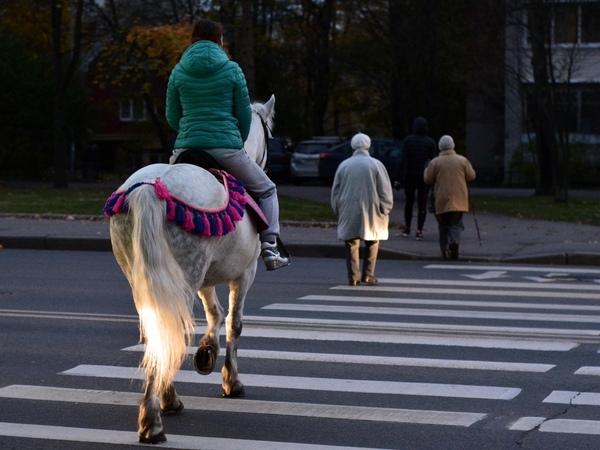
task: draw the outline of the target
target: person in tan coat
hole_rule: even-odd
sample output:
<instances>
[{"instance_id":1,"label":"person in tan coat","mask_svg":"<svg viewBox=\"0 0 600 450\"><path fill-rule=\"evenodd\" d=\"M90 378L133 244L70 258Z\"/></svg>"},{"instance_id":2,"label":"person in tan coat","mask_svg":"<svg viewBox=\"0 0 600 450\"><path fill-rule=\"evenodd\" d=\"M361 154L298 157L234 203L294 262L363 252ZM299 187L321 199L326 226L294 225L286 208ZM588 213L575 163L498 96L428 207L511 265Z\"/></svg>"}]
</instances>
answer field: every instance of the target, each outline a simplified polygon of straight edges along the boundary
<instances>
[{"instance_id":1,"label":"person in tan coat","mask_svg":"<svg viewBox=\"0 0 600 450\"><path fill-rule=\"evenodd\" d=\"M424 173L424 182L429 185L434 185L435 207L435 213L438 224L440 247L443 259L457 260L458 256L461 232L464 228L462 221L463 213L469 211L468 196L468 183L474 180L476 176L474 169L466 158L460 155L456 154L454 141L451 136L445 135L440 140L438 144L441 153L429 163Z\"/></svg>"}]
</instances>

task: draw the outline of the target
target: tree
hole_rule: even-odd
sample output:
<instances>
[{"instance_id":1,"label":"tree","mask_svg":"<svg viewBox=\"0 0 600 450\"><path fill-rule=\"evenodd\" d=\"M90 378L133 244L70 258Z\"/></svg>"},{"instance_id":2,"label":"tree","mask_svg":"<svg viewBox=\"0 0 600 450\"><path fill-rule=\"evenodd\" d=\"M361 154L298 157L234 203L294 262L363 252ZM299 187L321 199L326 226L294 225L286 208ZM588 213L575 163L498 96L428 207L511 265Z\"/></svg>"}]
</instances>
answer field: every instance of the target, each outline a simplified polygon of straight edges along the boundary
<instances>
[{"instance_id":1,"label":"tree","mask_svg":"<svg viewBox=\"0 0 600 450\"><path fill-rule=\"evenodd\" d=\"M508 13L509 21L515 32L512 50L516 55L507 70L518 85L521 102L525 107L526 126L530 126L535 148L536 164L536 195L554 195L557 202L568 202L571 130L570 125L573 115L572 77L578 72L581 56L577 25L579 2L567 1L557 3L538 0L511 0Z\"/></svg>"},{"instance_id":2,"label":"tree","mask_svg":"<svg viewBox=\"0 0 600 450\"><path fill-rule=\"evenodd\" d=\"M3 111L11 116L0 125L1 129L12 124L12 142L18 142L17 147L7 152L7 158L14 166L6 168L13 175L23 171L29 175L39 175L44 170L53 169L55 186L66 187L68 183L67 145L75 133L74 117L82 117L81 106L85 102L78 72L78 57L81 41L82 0L45 2L5 0L0 21L0 33L5 44L2 49L8 53L2 58L4 69L1 76L6 77L4 86L11 86L11 90L6 92L7 100L2 102ZM17 54L9 54L12 47ZM74 108L79 109L78 114L74 114Z\"/></svg>"},{"instance_id":3,"label":"tree","mask_svg":"<svg viewBox=\"0 0 600 450\"><path fill-rule=\"evenodd\" d=\"M69 19L73 28L71 45L65 50L63 42L66 2L62 0L50 0L51 10L52 36L51 40L54 82L54 130L55 136L54 159L54 188L68 188L68 128L66 120L65 101L66 94L77 70L81 51L81 38L83 7L83 0L75 0L75 13Z\"/></svg>"},{"instance_id":4,"label":"tree","mask_svg":"<svg viewBox=\"0 0 600 450\"><path fill-rule=\"evenodd\" d=\"M245 74L249 93L251 99L256 99L256 93L255 61L254 54L254 31L252 1L250 0L242 0L242 19L241 34L241 53L240 66Z\"/></svg>"}]
</instances>

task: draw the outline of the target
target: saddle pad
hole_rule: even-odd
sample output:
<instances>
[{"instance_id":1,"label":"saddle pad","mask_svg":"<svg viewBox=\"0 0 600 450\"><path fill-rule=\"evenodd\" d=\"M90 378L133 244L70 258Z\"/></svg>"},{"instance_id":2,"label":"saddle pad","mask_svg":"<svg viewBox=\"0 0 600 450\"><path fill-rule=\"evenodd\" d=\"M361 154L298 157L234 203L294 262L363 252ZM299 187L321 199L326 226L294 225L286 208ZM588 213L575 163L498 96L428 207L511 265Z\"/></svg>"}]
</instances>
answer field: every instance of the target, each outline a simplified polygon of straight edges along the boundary
<instances>
[{"instance_id":1,"label":"saddle pad","mask_svg":"<svg viewBox=\"0 0 600 450\"><path fill-rule=\"evenodd\" d=\"M108 199L103 210L104 215L110 217L114 215L128 212L127 195L137 188L145 184L154 186L156 194L160 199L165 200L167 209L167 219L175 222L186 230L204 236L223 236L235 230L235 224L243 219L246 203L256 214L258 230L266 229L268 222L257 204L247 193L242 182L224 171L212 169L212 172L222 177L223 183L227 196L227 203L223 208L214 210L207 210L196 207L171 194L163 181L159 177L153 182L141 182L135 184L125 191L116 191Z\"/></svg>"}]
</instances>

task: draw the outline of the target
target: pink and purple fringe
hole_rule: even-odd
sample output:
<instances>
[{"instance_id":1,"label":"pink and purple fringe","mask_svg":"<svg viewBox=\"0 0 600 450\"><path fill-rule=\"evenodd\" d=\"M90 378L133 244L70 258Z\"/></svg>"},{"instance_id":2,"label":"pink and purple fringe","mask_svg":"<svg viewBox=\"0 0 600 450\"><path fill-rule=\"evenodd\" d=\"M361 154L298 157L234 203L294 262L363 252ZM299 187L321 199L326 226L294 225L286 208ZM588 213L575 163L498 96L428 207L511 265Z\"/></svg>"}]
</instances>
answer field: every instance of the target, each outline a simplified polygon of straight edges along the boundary
<instances>
[{"instance_id":1,"label":"pink and purple fringe","mask_svg":"<svg viewBox=\"0 0 600 450\"><path fill-rule=\"evenodd\" d=\"M223 236L235 230L235 223L242 220L244 215L246 202L245 191L243 183L224 171L217 171L223 178L224 185L228 200L227 204L223 208L214 210L207 210L194 207L170 193L162 180L158 178L153 182L142 182L134 184L127 191L116 191L108 199L103 210L104 215L108 217L128 212L127 195L140 186L145 184L154 186L157 197L166 202L167 219L175 222L186 230L204 236Z\"/></svg>"}]
</instances>

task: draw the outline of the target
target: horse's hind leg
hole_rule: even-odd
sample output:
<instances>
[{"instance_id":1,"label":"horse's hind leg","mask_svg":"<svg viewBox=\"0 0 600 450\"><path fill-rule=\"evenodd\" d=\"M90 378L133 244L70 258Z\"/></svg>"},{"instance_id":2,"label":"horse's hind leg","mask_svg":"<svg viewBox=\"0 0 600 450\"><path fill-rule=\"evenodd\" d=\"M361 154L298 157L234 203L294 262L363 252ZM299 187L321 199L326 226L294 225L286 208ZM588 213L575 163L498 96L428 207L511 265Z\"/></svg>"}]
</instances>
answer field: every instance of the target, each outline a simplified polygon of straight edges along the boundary
<instances>
[{"instance_id":1,"label":"horse's hind leg","mask_svg":"<svg viewBox=\"0 0 600 450\"><path fill-rule=\"evenodd\" d=\"M162 412L167 414L172 413L178 413L184 409L184 406L179 397L177 393L173 384L172 384L163 392L161 392L160 401L160 408Z\"/></svg>"},{"instance_id":2,"label":"horse's hind leg","mask_svg":"<svg viewBox=\"0 0 600 450\"><path fill-rule=\"evenodd\" d=\"M245 392L243 384L239 378L238 372L237 357L238 340L242 332L243 310L246 295L254 279L256 268L255 264L240 278L229 283L230 290L229 299L229 312L226 321L227 326L226 343L226 355L224 364L222 369L223 381L223 396L230 397L241 397L245 396Z\"/></svg>"},{"instance_id":3,"label":"horse's hind leg","mask_svg":"<svg viewBox=\"0 0 600 450\"><path fill-rule=\"evenodd\" d=\"M210 374L214 369L219 351L219 338L220 330L223 324L224 313L223 309L218 300L214 287L199 289L199 294L202 300L205 312L207 323L207 328L205 333L200 342L199 347L193 359L195 370L202 375Z\"/></svg>"},{"instance_id":4,"label":"horse's hind leg","mask_svg":"<svg viewBox=\"0 0 600 450\"><path fill-rule=\"evenodd\" d=\"M155 380L154 375L148 375L146 382L145 392L140 406L138 420L139 429L138 427L139 442L153 444L166 441L166 437L163 430L162 421L160 415L160 402L154 388Z\"/></svg>"}]
</instances>

